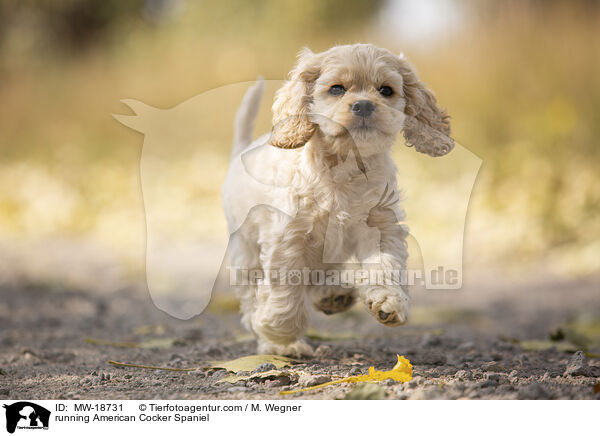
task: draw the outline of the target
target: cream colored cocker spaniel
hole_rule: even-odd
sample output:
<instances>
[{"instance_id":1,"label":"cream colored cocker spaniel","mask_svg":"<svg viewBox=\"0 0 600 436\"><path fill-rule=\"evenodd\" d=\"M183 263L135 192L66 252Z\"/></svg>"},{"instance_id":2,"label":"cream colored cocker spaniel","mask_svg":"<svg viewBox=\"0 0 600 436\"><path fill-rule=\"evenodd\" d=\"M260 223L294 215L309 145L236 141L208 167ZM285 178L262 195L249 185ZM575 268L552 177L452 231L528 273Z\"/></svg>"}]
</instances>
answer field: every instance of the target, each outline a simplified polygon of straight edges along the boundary
<instances>
[{"instance_id":1,"label":"cream colored cocker spaniel","mask_svg":"<svg viewBox=\"0 0 600 436\"><path fill-rule=\"evenodd\" d=\"M406 227L401 224L405 213L400 209L395 166L389 153L397 135L402 129L407 143L420 152L433 156L443 156L453 148L448 115L438 107L434 96L419 79L405 57L369 44L356 44L335 47L317 54L303 48L287 83L277 91L273 107L273 131L252 143L252 133L264 85L260 81L248 90L236 117L232 161L222 194L231 236L229 248L230 266L271 278L236 286L241 300L242 322L258 337L258 352L294 355L311 355L313 349L302 340L308 321L306 301L310 300L316 309L329 314L347 310L359 298L378 322L390 326L401 325L409 319L409 298L406 287L395 273L406 270ZM378 270L387 278L384 282L366 279L349 285L338 280L346 271L370 271ZM316 272L323 273L326 279L322 280Z\"/></svg>"}]
</instances>

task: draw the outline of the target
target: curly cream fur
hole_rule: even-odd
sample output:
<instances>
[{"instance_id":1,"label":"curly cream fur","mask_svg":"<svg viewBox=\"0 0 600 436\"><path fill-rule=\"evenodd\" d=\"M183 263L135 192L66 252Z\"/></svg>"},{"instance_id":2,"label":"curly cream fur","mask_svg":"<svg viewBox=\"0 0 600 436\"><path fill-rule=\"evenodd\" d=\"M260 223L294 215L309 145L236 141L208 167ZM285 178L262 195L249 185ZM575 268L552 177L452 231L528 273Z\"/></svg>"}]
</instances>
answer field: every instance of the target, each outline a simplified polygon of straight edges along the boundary
<instances>
[{"instance_id":1,"label":"curly cream fur","mask_svg":"<svg viewBox=\"0 0 600 436\"><path fill-rule=\"evenodd\" d=\"M297 66L290 72L290 79L287 84L277 91L273 107L273 128L271 144L281 148L297 148L303 146L312 136L316 128L315 124L311 122L308 116L308 107L311 100L312 88L314 81L319 76L320 66L314 54L305 48L300 52Z\"/></svg>"},{"instance_id":2,"label":"curly cream fur","mask_svg":"<svg viewBox=\"0 0 600 436\"><path fill-rule=\"evenodd\" d=\"M396 169L389 153L398 132L404 128L406 137L416 150L437 156L451 149L448 118L435 104L435 98L422 84L404 59L372 45L356 44L337 47L316 55L308 50L302 51L288 83L277 92L273 109L274 128L270 137L264 135L251 145L237 144L223 191L223 201L231 235L230 260L232 266L267 271L318 269L328 270L375 269L387 272L405 270L407 255L404 215L398 204ZM301 339L309 320L306 309L307 297L319 311L331 313L347 310L358 298L379 322L389 326L401 325L409 319L409 301L406 286L396 280L384 284L361 285L354 288L325 285L299 285L277 282L238 287L243 324L258 337L259 352L299 355L311 353L311 348ZM367 118L358 117L351 111L352 103L362 100L372 101L376 110ZM344 84L346 91L343 96L332 96L328 89L335 84ZM382 96L378 89L383 85L394 87L394 96ZM237 119L253 121L242 113ZM241 112L252 110L243 104Z\"/></svg>"},{"instance_id":3,"label":"curly cream fur","mask_svg":"<svg viewBox=\"0 0 600 436\"><path fill-rule=\"evenodd\" d=\"M408 143L414 146L417 151L434 156L441 156L451 151L454 146L454 142L450 136L450 118L444 110L438 108L436 99L432 92L419 80L413 68L404 57L400 57L399 69L404 79L404 92L407 103L405 110L407 117L404 127L404 136Z\"/></svg>"}]
</instances>

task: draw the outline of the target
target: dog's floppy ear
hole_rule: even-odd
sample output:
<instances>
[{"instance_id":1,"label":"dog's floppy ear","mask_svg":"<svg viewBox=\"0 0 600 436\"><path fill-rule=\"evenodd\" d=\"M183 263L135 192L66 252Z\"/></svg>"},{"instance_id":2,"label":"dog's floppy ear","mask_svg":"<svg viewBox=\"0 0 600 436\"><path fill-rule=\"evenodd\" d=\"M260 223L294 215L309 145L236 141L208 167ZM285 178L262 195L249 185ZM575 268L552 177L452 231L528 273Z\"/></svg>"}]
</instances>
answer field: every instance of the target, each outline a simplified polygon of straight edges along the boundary
<instances>
[{"instance_id":1,"label":"dog's floppy ear","mask_svg":"<svg viewBox=\"0 0 600 436\"><path fill-rule=\"evenodd\" d=\"M317 126L309 119L308 106L312 99L312 92L315 80L319 77L321 67L319 56L312 53L307 47L300 51L297 64L291 72L288 82L276 92L273 108L273 129L270 143L276 147L289 149L302 147L311 138Z\"/></svg>"},{"instance_id":2,"label":"dog's floppy ear","mask_svg":"<svg viewBox=\"0 0 600 436\"><path fill-rule=\"evenodd\" d=\"M435 97L431 91L420 81L410 63L401 54L400 59L400 71L403 77L403 90L406 101L405 113L404 136L409 146L414 146L417 151L436 157L444 155L451 151L454 146L454 142L450 135L450 118L444 110L439 108Z\"/></svg>"}]
</instances>

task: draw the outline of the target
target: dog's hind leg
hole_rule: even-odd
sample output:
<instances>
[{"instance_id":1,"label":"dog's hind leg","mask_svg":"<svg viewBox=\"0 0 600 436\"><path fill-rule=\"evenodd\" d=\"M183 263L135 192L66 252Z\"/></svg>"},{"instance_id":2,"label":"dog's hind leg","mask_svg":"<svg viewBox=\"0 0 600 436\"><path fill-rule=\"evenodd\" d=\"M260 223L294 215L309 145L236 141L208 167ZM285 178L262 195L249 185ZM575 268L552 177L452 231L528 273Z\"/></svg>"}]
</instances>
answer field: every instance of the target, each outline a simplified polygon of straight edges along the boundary
<instances>
[{"instance_id":1,"label":"dog's hind leg","mask_svg":"<svg viewBox=\"0 0 600 436\"><path fill-rule=\"evenodd\" d=\"M235 283L230 283L240 301L241 323L246 329L255 334L252 328L251 317L255 310L256 304L256 296L257 284L251 281L252 272L258 270L260 266L257 260L259 251L257 245L244 235L244 228L242 228L231 236L229 244L229 254L231 267L236 269ZM238 270L241 274L238 278Z\"/></svg>"},{"instance_id":2,"label":"dog's hind leg","mask_svg":"<svg viewBox=\"0 0 600 436\"><path fill-rule=\"evenodd\" d=\"M313 354L312 348L302 340L302 336L307 326L308 317L305 305L305 290L303 286L275 284L259 286L256 310L251 317L252 329L259 336L258 347L258 352L266 354L272 353L297 356Z\"/></svg>"},{"instance_id":3,"label":"dog's hind leg","mask_svg":"<svg viewBox=\"0 0 600 436\"><path fill-rule=\"evenodd\" d=\"M282 234L273 236L269 239L262 238L261 252L260 256L263 269L275 273L276 278L269 283L257 286L256 309L251 318L252 328L259 338L257 350L261 353L272 353L299 356L313 354L312 348L303 341L302 337L308 323L308 315L305 302L307 285L303 280L303 273L306 263L305 254L305 248L302 242L305 235L305 230L286 226Z\"/></svg>"}]
</instances>

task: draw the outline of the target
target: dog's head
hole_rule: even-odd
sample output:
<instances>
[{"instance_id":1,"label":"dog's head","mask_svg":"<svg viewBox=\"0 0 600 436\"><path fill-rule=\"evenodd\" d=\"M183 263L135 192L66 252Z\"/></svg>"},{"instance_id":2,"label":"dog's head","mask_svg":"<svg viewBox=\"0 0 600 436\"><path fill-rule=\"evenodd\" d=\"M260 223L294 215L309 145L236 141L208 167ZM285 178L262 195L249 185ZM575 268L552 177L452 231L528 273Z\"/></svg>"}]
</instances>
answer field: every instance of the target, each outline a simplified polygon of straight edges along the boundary
<instances>
[{"instance_id":1,"label":"dog's head","mask_svg":"<svg viewBox=\"0 0 600 436\"><path fill-rule=\"evenodd\" d=\"M366 155L382 151L391 146L397 133L403 129L407 143L420 152L435 156L445 155L453 148L454 143L450 136L449 116L438 107L434 96L417 77L413 68L403 56L396 56L385 50L366 43L334 47L322 53L315 54L306 48L300 52L298 62L290 74L290 79L276 94L273 109L273 130L271 144L281 148L297 148L305 145L318 129L325 137L336 138L349 134L362 153Z\"/></svg>"}]
</instances>

